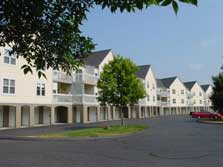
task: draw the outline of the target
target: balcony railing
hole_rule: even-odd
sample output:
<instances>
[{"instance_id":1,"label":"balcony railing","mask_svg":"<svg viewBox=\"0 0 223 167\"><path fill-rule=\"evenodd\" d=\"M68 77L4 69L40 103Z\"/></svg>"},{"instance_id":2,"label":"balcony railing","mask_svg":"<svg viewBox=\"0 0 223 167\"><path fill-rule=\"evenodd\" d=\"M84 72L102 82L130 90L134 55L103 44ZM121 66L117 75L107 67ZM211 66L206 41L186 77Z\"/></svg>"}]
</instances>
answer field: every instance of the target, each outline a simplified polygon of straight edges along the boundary
<instances>
[{"instance_id":1,"label":"balcony railing","mask_svg":"<svg viewBox=\"0 0 223 167\"><path fill-rule=\"evenodd\" d=\"M161 97L170 97L170 92L168 91L157 91L157 95Z\"/></svg>"},{"instance_id":2,"label":"balcony railing","mask_svg":"<svg viewBox=\"0 0 223 167\"><path fill-rule=\"evenodd\" d=\"M86 95L74 95L73 98L73 103L76 104L85 104L83 103L92 104L97 104L98 102L95 95L88 95L84 94Z\"/></svg>"},{"instance_id":3,"label":"balcony railing","mask_svg":"<svg viewBox=\"0 0 223 167\"><path fill-rule=\"evenodd\" d=\"M170 102L157 101L159 102L156 103L160 106L170 106Z\"/></svg>"},{"instance_id":4,"label":"balcony railing","mask_svg":"<svg viewBox=\"0 0 223 167\"><path fill-rule=\"evenodd\" d=\"M68 83L72 83L72 76L70 76L65 73L57 71L53 71L53 80L59 82Z\"/></svg>"},{"instance_id":5,"label":"balcony railing","mask_svg":"<svg viewBox=\"0 0 223 167\"><path fill-rule=\"evenodd\" d=\"M54 94L53 97L53 103L72 103L72 95L70 94Z\"/></svg>"}]
</instances>

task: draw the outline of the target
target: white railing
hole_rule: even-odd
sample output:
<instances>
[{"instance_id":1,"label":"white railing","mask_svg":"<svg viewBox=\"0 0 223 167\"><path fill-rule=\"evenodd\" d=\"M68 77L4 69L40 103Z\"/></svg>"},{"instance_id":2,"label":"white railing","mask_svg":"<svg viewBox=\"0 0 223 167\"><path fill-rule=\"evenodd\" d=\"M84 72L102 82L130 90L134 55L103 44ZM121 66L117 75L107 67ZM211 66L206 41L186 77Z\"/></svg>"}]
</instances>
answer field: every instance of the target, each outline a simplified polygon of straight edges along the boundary
<instances>
[{"instance_id":1,"label":"white railing","mask_svg":"<svg viewBox=\"0 0 223 167\"><path fill-rule=\"evenodd\" d=\"M72 83L72 76L67 75L66 73L57 71L53 71L53 80L55 81L68 83Z\"/></svg>"},{"instance_id":2,"label":"white railing","mask_svg":"<svg viewBox=\"0 0 223 167\"><path fill-rule=\"evenodd\" d=\"M53 94L53 102L56 103L72 103L72 95L70 94Z\"/></svg>"},{"instance_id":3,"label":"white railing","mask_svg":"<svg viewBox=\"0 0 223 167\"><path fill-rule=\"evenodd\" d=\"M73 98L73 103L76 104L82 104L86 103L91 104L97 104L98 102L95 95L74 95Z\"/></svg>"},{"instance_id":4,"label":"white railing","mask_svg":"<svg viewBox=\"0 0 223 167\"><path fill-rule=\"evenodd\" d=\"M86 72L83 78L82 78L85 84L86 83L92 84L96 85L98 80L98 77L94 75L91 75L87 73Z\"/></svg>"},{"instance_id":5,"label":"white railing","mask_svg":"<svg viewBox=\"0 0 223 167\"><path fill-rule=\"evenodd\" d=\"M161 96L162 97L170 97L170 92L168 91L157 91L157 95Z\"/></svg>"},{"instance_id":6,"label":"white railing","mask_svg":"<svg viewBox=\"0 0 223 167\"><path fill-rule=\"evenodd\" d=\"M159 102L156 103L160 106L170 106L170 102L157 101Z\"/></svg>"}]
</instances>

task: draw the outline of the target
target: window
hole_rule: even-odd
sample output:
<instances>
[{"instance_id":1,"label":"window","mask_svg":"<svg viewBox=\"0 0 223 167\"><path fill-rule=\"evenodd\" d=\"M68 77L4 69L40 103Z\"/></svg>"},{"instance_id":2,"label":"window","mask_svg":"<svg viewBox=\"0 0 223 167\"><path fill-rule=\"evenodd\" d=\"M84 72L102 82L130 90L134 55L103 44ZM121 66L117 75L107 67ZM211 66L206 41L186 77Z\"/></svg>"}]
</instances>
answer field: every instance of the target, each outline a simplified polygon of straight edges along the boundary
<instances>
[{"instance_id":1,"label":"window","mask_svg":"<svg viewBox=\"0 0 223 167\"><path fill-rule=\"evenodd\" d=\"M4 62L5 64L9 64L16 65L16 55L14 54L10 54L9 52L11 51L7 49L4 49Z\"/></svg>"},{"instance_id":2,"label":"window","mask_svg":"<svg viewBox=\"0 0 223 167\"><path fill-rule=\"evenodd\" d=\"M153 97L153 102L157 101L156 100L156 97L154 95Z\"/></svg>"},{"instance_id":3,"label":"window","mask_svg":"<svg viewBox=\"0 0 223 167\"><path fill-rule=\"evenodd\" d=\"M181 94L183 95L184 94L184 90L181 90Z\"/></svg>"},{"instance_id":4,"label":"window","mask_svg":"<svg viewBox=\"0 0 223 167\"><path fill-rule=\"evenodd\" d=\"M202 96L202 92L199 92L199 96Z\"/></svg>"},{"instance_id":5,"label":"window","mask_svg":"<svg viewBox=\"0 0 223 167\"><path fill-rule=\"evenodd\" d=\"M172 94L176 94L176 90L174 89L172 89Z\"/></svg>"},{"instance_id":6,"label":"window","mask_svg":"<svg viewBox=\"0 0 223 167\"><path fill-rule=\"evenodd\" d=\"M152 84L152 88L154 91L155 87L155 84Z\"/></svg>"},{"instance_id":7,"label":"window","mask_svg":"<svg viewBox=\"0 0 223 167\"><path fill-rule=\"evenodd\" d=\"M181 99L181 103L184 104L185 100L184 102L184 99Z\"/></svg>"},{"instance_id":8,"label":"window","mask_svg":"<svg viewBox=\"0 0 223 167\"><path fill-rule=\"evenodd\" d=\"M76 81L82 81L82 70L80 69L76 71Z\"/></svg>"},{"instance_id":9,"label":"window","mask_svg":"<svg viewBox=\"0 0 223 167\"><path fill-rule=\"evenodd\" d=\"M147 87L148 89L149 87L149 83L148 81L146 85Z\"/></svg>"},{"instance_id":10,"label":"window","mask_svg":"<svg viewBox=\"0 0 223 167\"><path fill-rule=\"evenodd\" d=\"M37 93L36 91L37 95L38 96L45 96L45 84L37 83Z\"/></svg>"},{"instance_id":11,"label":"window","mask_svg":"<svg viewBox=\"0 0 223 167\"><path fill-rule=\"evenodd\" d=\"M176 104L176 99L172 99L173 104Z\"/></svg>"},{"instance_id":12,"label":"window","mask_svg":"<svg viewBox=\"0 0 223 167\"><path fill-rule=\"evenodd\" d=\"M202 104L202 100L200 100L200 104Z\"/></svg>"},{"instance_id":13,"label":"window","mask_svg":"<svg viewBox=\"0 0 223 167\"><path fill-rule=\"evenodd\" d=\"M3 79L3 93L8 94L15 94L15 80L5 79Z\"/></svg>"},{"instance_id":14,"label":"window","mask_svg":"<svg viewBox=\"0 0 223 167\"><path fill-rule=\"evenodd\" d=\"M150 100L150 96L148 94L147 99L148 103Z\"/></svg>"}]
</instances>

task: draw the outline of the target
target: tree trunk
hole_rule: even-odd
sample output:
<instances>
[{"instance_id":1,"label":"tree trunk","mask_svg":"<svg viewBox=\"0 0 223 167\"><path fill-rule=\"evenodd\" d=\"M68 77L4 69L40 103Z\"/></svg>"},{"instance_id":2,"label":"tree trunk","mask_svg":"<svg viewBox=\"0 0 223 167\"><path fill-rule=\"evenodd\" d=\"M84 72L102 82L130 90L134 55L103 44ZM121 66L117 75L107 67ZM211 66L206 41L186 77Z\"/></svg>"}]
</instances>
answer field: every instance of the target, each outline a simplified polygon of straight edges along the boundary
<instances>
[{"instance_id":1,"label":"tree trunk","mask_svg":"<svg viewBox=\"0 0 223 167\"><path fill-rule=\"evenodd\" d=\"M122 106L121 109L121 126L124 126L125 125L124 118L124 111Z\"/></svg>"}]
</instances>

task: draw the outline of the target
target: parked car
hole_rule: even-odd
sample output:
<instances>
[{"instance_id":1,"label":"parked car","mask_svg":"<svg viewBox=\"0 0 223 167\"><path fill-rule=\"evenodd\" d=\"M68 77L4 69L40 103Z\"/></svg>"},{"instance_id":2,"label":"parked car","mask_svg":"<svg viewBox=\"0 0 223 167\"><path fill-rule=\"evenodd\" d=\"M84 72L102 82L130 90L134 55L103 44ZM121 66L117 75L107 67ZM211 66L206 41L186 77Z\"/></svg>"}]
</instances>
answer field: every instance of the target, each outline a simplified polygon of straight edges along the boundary
<instances>
[{"instance_id":1,"label":"parked car","mask_svg":"<svg viewBox=\"0 0 223 167\"><path fill-rule=\"evenodd\" d=\"M192 115L193 118L203 118L218 119L223 118L223 116L222 115L218 113L214 113L202 111L198 112L193 112Z\"/></svg>"}]
</instances>

